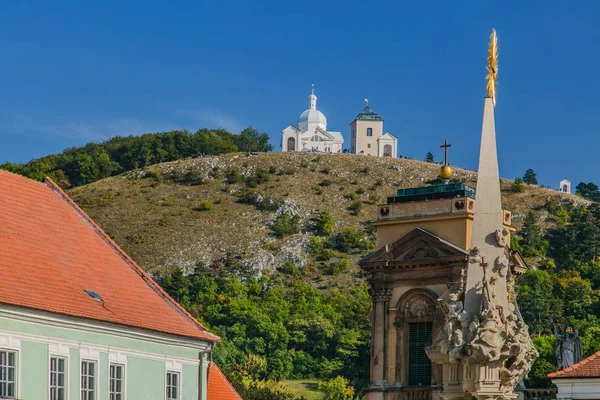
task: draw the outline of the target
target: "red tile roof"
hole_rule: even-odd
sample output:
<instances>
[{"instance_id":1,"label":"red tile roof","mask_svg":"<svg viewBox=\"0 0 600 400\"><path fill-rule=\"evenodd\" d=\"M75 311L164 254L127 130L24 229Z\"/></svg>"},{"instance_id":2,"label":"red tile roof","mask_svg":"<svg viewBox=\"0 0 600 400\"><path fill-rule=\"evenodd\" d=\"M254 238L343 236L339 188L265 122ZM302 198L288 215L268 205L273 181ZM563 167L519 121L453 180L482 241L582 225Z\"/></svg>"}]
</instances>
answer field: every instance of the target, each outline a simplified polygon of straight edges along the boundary
<instances>
[{"instance_id":1,"label":"red tile roof","mask_svg":"<svg viewBox=\"0 0 600 400\"><path fill-rule=\"evenodd\" d=\"M242 400L241 396L236 391L215 363L211 362L209 366L208 375L207 396L207 400Z\"/></svg>"},{"instance_id":2,"label":"red tile roof","mask_svg":"<svg viewBox=\"0 0 600 400\"><path fill-rule=\"evenodd\" d=\"M156 331L201 340L218 341L218 337L209 332L161 289L159 285L110 239L106 233L51 180L47 179L42 183L0 170L0 303L24 307ZM86 293L86 289L97 293L104 301L96 301Z\"/></svg>"},{"instance_id":3,"label":"red tile roof","mask_svg":"<svg viewBox=\"0 0 600 400\"><path fill-rule=\"evenodd\" d=\"M600 378L600 351L599 351L573 365L562 370L551 373L547 375L547 378L552 379L577 379Z\"/></svg>"}]
</instances>

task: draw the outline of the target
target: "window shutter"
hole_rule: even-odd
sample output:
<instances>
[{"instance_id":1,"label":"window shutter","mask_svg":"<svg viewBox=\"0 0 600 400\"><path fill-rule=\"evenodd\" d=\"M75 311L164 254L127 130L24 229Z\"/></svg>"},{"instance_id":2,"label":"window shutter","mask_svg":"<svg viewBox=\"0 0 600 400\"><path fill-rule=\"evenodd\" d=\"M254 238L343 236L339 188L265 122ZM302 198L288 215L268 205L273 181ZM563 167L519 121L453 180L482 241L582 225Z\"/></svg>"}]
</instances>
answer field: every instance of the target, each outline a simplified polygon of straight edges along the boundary
<instances>
[{"instance_id":1,"label":"window shutter","mask_svg":"<svg viewBox=\"0 0 600 400\"><path fill-rule=\"evenodd\" d=\"M408 354L408 384L411 386L429 386L431 383L431 362L427 356L424 349L432 343L432 322L409 323Z\"/></svg>"}]
</instances>

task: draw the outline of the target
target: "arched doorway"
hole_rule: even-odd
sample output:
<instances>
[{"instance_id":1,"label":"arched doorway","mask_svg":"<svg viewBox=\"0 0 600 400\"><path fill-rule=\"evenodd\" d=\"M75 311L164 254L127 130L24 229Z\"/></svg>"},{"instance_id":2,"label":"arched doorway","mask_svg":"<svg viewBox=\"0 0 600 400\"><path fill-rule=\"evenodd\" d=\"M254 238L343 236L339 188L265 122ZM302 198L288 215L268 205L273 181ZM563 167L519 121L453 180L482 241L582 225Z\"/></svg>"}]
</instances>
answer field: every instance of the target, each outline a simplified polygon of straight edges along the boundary
<instances>
[{"instance_id":1,"label":"arched doorway","mask_svg":"<svg viewBox=\"0 0 600 400\"><path fill-rule=\"evenodd\" d=\"M391 157L392 155L392 146L393 145L387 144L385 145L384 146L384 157Z\"/></svg>"},{"instance_id":2,"label":"arched doorway","mask_svg":"<svg viewBox=\"0 0 600 400\"><path fill-rule=\"evenodd\" d=\"M293 137L289 137L287 141L287 151L295 151L296 149L295 138Z\"/></svg>"}]
</instances>

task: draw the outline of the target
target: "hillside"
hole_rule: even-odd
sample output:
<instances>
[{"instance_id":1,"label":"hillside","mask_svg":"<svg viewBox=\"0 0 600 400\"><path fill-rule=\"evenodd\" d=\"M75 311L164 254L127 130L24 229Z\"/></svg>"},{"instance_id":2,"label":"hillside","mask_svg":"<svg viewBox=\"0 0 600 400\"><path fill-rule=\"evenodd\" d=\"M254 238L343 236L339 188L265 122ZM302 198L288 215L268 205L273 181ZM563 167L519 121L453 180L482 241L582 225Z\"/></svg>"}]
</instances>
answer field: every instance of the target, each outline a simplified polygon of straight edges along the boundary
<instances>
[{"instance_id":1,"label":"hillside","mask_svg":"<svg viewBox=\"0 0 600 400\"><path fill-rule=\"evenodd\" d=\"M336 232L350 226L361 228L375 216L375 204L382 202L399 188L422 186L437 175L438 165L413 160L372 158L353 155L332 155L301 153L261 153L257 156L235 153L210 157L189 159L155 165L142 170L136 170L73 189L69 193L123 248L147 270L155 272L172 267L192 268L197 262L208 262L228 254L243 255L245 263L257 269L274 269L288 260L301 267L307 261L306 248L310 235L301 233L277 239L269 227L277 215L283 212L300 216L300 225L306 230L311 219L323 210L333 214ZM552 198L583 202L578 197L528 185L522 193L514 193L511 188L512 181L503 181L503 206L513 212L513 221L518 227L530 209L536 210L543 227L547 214L543 207ZM474 172L455 168L455 178L474 185L477 176ZM358 202L362 205L358 215L347 208ZM201 211L201 202L212 202L212 210Z\"/></svg>"}]
</instances>

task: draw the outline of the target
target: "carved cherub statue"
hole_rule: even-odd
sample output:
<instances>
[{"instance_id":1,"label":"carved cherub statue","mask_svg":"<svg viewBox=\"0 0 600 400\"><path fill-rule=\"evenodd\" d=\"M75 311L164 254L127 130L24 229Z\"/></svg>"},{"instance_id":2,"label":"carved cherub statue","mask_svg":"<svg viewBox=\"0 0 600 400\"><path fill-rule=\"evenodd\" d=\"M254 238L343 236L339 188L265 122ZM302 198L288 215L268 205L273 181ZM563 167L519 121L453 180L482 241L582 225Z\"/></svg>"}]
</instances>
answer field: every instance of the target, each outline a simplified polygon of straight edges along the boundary
<instances>
[{"instance_id":1,"label":"carved cherub statue","mask_svg":"<svg viewBox=\"0 0 600 400\"><path fill-rule=\"evenodd\" d=\"M504 228L496 230L495 234L498 246L501 247L506 247L508 244L509 233L510 233L507 228Z\"/></svg>"},{"instance_id":2,"label":"carved cherub statue","mask_svg":"<svg viewBox=\"0 0 600 400\"><path fill-rule=\"evenodd\" d=\"M470 250L469 257L469 262L472 263L477 264L481 264L482 260L483 260L478 247L474 247Z\"/></svg>"}]
</instances>

